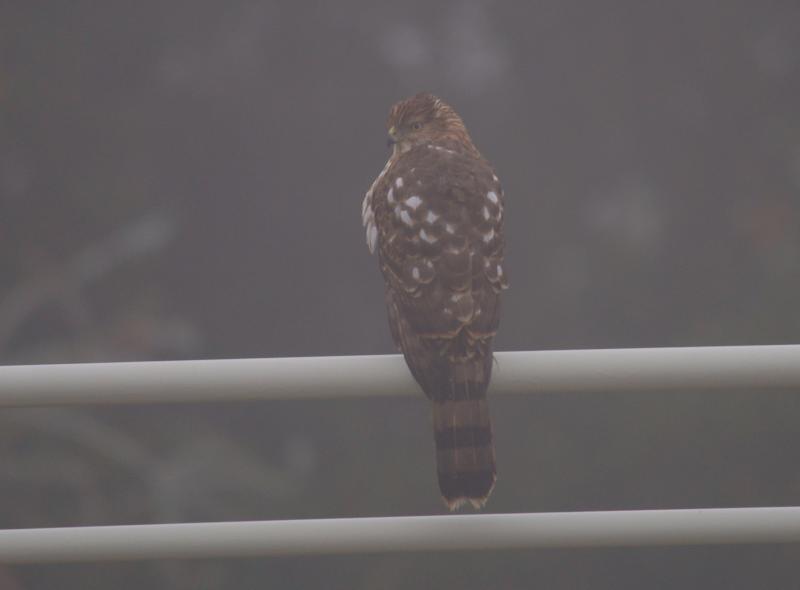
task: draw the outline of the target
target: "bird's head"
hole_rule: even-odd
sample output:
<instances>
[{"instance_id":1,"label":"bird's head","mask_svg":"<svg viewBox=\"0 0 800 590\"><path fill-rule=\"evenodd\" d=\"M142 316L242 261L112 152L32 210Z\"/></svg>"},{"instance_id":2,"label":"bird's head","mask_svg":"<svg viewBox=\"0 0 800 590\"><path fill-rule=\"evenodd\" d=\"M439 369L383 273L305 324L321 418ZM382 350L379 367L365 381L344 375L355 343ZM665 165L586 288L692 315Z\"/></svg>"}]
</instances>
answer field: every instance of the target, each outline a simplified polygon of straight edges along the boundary
<instances>
[{"instance_id":1,"label":"bird's head","mask_svg":"<svg viewBox=\"0 0 800 590\"><path fill-rule=\"evenodd\" d=\"M427 93L421 93L397 103L391 108L387 123L389 145L393 147L395 154L404 153L418 145L431 143L436 144L440 143L444 140L453 140L465 142L471 146L471 141L461 117L450 106L434 95Z\"/></svg>"}]
</instances>

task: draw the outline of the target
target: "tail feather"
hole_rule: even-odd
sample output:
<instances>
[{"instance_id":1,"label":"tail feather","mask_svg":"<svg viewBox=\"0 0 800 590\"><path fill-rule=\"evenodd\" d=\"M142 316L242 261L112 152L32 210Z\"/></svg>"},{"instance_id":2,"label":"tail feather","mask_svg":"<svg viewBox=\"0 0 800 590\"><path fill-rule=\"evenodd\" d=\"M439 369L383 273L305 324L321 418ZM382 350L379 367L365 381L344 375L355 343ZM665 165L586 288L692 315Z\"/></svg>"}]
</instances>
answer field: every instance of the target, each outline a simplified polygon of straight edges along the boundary
<instances>
[{"instance_id":1,"label":"tail feather","mask_svg":"<svg viewBox=\"0 0 800 590\"><path fill-rule=\"evenodd\" d=\"M465 381L461 383L452 382L449 399L433 400L433 424L437 455L437 471L440 489L444 500L451 511L468 502L476 508L482 507L493 489L496 478L496 470L492 428L484 387Z\"/></svg>"},{"instance_id":2,"label":"tail feather","mask_svg":"<svg viewBox=\"0 0 800 590\"><path fill-rule=\"evenodd\" d=\"M478 509L484 505L492 491L496 478L495 455L492 430L486 395L492 371L491 337L476 338L467 330L462 330L454 337L421 336L414 331L400 312L393 292L387 289L387 301L394 340L403 353L412 374L432 403L434 436L436 447L438 482L444 501L451 511L468 502Z\"/></svg>"}]
</instances>

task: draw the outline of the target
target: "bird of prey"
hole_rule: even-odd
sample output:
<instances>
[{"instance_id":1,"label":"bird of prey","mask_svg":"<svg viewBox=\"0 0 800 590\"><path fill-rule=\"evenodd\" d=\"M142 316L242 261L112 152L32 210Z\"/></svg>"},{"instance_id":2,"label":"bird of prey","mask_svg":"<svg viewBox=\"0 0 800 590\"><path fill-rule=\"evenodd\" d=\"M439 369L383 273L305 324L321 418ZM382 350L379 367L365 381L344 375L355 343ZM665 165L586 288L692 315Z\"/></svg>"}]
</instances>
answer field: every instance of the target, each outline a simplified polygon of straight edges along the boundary
<instances>
[{"instance_id":1,"label":"bird of prey","mask_svg":"<svg viewBox=\"0 0 800 590\"><path fill-rule=\"evenodd\" d=\"M403 354L411 372L432 404L438 480L443 499L451 511L468 502L478 509L484 505L495 484L496 470L492 428L486 397L493 365L492 344L500 320L500 292L508 286L503 264L504 239L503 232L504 196L498 177L474 145L460 116L447 103L428 93L418 94L392 106L387 123L391 156L363 199L362 216L369 251L376 253L385 282L385 296L393 341Z\"/></svg>"}]
</instances>

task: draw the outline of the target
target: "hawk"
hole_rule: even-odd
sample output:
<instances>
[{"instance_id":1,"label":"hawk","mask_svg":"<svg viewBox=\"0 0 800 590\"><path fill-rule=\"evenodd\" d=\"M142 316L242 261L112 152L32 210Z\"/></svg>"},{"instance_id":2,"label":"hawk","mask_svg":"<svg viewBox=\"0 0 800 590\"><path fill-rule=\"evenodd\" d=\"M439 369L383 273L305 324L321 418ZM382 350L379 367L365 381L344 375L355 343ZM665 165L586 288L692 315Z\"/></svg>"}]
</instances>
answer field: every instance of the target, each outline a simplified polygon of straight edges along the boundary
<instances>
[{"instance_id":1,"label":"hawk","mask_svg":"<svg viewBox=\"0 0 800 590\"><path fill-rule=\"evenodd\" d=\"M492 342L499 324L501 291L508 286L503 266L503 191L491 166L476 149L460 116L447 104L432 94L421 93L392 106L387 125L392 154L364 198L361 214L370 251L376 253L385 282L385 296L392 336L413 376L432 403L438 479L441 493L450 511L466 503L482 508L495 485L496 471L492 428L486 398L493 365Z\"/></svg>"}]
</instances>

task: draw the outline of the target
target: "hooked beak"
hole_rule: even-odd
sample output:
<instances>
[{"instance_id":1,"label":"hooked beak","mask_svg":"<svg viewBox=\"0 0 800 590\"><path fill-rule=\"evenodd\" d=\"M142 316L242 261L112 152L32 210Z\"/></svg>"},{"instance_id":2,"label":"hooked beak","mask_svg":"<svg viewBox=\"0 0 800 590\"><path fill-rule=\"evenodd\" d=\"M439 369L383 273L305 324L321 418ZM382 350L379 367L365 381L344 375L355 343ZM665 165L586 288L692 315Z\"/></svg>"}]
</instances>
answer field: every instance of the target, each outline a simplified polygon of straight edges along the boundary
<instances>
[{"instance_id":1,"label":"hooked beak","mask_svg":"<svg viewBox=\"0 0 800 590\"><path fill-rule=\"evenodd\" d=\"M387 144L388 147L393 147L397 142L396 134L396 130L394 126L389 129L388 133Z\"/></svg>"}]
</instances>

